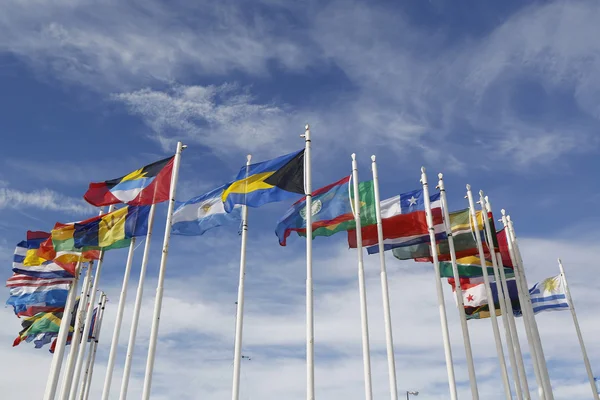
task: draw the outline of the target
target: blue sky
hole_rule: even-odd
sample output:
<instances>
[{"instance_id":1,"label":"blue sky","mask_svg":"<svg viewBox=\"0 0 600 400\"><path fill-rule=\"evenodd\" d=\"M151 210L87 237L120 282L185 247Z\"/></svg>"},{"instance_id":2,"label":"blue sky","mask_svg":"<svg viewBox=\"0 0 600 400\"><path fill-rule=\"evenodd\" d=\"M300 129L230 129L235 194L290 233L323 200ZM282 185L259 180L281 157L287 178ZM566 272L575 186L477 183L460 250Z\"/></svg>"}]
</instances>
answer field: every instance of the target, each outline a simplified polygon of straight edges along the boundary
<instances>
[{"instance_id":1,"label":"blue sky","mask_svg":"<svg viewBox=\"0 0 600 400\"><path fill-rule=\"evenodd\" d=\"M451 208L465 208L465 183L488 193L495 210L506 208L512 215L522 241L530 284L557 272L555 258L561 255L567 268L593 365L600 355L600 348L592 340L600 330L594 314L599 302L594 283L588 279L594 263L598 217L591 211L599 199L598 166L600 111L597 102L600 6L593 1L549 2L466 2L450 5L439 0L398 2L372 1L161 1L9 0L0 16L0 127L0 256L8 269L15 243L23 239L26 230L49 230L56 221L66 222L91 216L96 212L81 200L89 182L114 178L172 153L178 139L189 145L182 158L178 199L185 200L214 188L235 175L249 152L258 161L301 148L304 123L313 126L313 187L321 187L350 173L350 153L358 154L360 178L370 178L370 155L378 157L383 198L418 188L420 167L426 165L431 183L443 171ZM223 398L229 390L237 276L239 239L235 227L207 233L203 238L173 237L154 389L155 398ZM287 248L278 247L273 226L289 205L281 203L251 210L247 286L248 294L244 349L254 359L243 364L242 398L303 398L303 316L304 292L303 239L292 237ZM360 337L355 254L346 248L344 235L315 240L317 381L319 397L359 399L362 392ZM399 388L420 390L422 399L446 399L445 369L430 267L389 260ZM584 372L568 312L539 316L558 398L589 399ZM49 355L26 347L8 348L20 325L7 308L1 312L0 338L6 345L0 354L16 367L0 379L0 390L28 390L31 398L41 397ZM376 396L385 396L387 377L377 260L366 258ZM497 399L499 375L488 321L470 322L483 399ZM108 254L102 280L110 299L102 349L108 349L126 253L117 251ZM147 318L153 300L165 205L159 208L145 295ZM446 291L454 349L463 397L469 397L455 304ZM149 326L141 326L131 391L133 397L140 390ZM100 351L94 389L100 390L107 353ZM137 252L127 304L132 305L141 254ZM41 377L38 385L19 384L30 367ZM125 346L129 325L126 321L120 340ZM118 393L118 369L112 394Z\"/></svg>"}]
</instances>

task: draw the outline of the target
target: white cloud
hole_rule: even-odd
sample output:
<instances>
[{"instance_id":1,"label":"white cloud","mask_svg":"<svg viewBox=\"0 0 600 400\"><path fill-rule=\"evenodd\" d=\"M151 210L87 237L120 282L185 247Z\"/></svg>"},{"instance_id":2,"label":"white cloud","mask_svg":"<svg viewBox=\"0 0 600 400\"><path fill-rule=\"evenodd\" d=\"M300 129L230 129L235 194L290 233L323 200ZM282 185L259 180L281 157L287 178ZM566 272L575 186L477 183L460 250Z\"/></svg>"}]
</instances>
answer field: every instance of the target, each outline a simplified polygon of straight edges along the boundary
<instances>
[{"instance_id":1,"label":"white cloud","mask_svg":"<svg viewBox=\"0 0 600 400\"><path fill-rule=\"evenodd\" d=\"M12 209L35 208L46 210L68 212L78 214L88 214L93 212L93 208L85 203L82 199L77 199L65 196L52 190L46 189L38 190L30 192L25 192L9 188L0 188L0 209Z\"/></svg>"}]
</instances>

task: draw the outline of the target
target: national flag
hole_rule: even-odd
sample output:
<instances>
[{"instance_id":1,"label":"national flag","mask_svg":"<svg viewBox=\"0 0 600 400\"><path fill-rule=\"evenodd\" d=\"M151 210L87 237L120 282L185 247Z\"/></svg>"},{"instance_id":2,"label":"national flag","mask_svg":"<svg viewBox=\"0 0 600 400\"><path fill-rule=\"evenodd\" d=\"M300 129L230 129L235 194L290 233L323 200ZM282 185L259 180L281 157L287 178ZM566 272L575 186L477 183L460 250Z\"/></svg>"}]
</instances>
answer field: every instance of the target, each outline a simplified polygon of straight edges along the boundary
<instances>
[{"instance_id":1,"label":"national flag","mask_svg":"<svg viewBox=\"0 0 600 400\"><path fill-rule=\"evenodd\" d=\"M514 268L510 254L508 246L507 235L506 228L505 228L497 232L496 235L498 243L499 251L501 255L503 264L507 267Z\"/></svg>"},{"instance_id":2,"label":"national flag","mask_svg":"<svg viewBox=\"0 0 600 400\"><path fill-rule=\"evenodd\" d=\"M400 247L407 247L430 242L424 202L423 189L418 189L384 200L380 203L384 241L384 250L389 250ZM436 193L430 197L434 228L438 240L446 237L441 207L440 194ZM377 227L376 223L362 227L362 245L367 248L368 254L374 254L379 252ZM350 248L356 248L356 231L348 231L348 242Z\"/></svg>"},{"instance_id":3,"label":"national flag","mask_svg":"<svg viewBox=\"0 0 600 400\"><path fill-rule=\"evenodd\" d=\"M42 278L21 274L14 274L6 281L6 287L10 288L27 287L39 287L50 286L60 284L70 284L73 279L72 277L64 278Z\"/></svg>"},{"instance_id":4,"label":"national flag","mask_svg":"<svg viewBox=\"0 0 600 400\"><path fill-rule=\"evenodd\" d=\"M15 287L10 289L10 296L5 304L13 306L15 314L25 311L30 306L34 305L41 306L64 307L68 294L70 284L66 283L62 283L45 286L36 287L34 286L25 286Z\"/></svg>"},{"instance_id":5,"label":"national flag","mask_svg":"<svg viewBox=\"0 0 600 400\"><path fill-rule=\"evenodd\" d=\"M24 265L29 253L29 263L31 263L34 257L31 256L31 252L35 252L37 250L28 248L28 241L22 241L17 244L13 258L13 266L12 271L16 274L26 275L39 278L68 278L74 276L74 270L69 271L64 268L64 264L60 265L55 263L52 261L43 261L41 265Z\"/></svg>"},{"instance_id":6,"label":"national flag","mask_svg":"<svg viewBox=\"0 0 600 400\"><path fill-rule=\"evenodd\" d=\"M478 250L473 230L470 222L471 218L469 209L462 210L449 213L451 229L457 258L460 258L478 254ZM413 259L424 262L432 262L430 243L426 243L418 244L411 246L396 248L392 250L395 258L402 260ZM437 241L438 257L439 261L447 261L451 259L447 237ZM483 237L482 233L485 228L482 215L486 215L482 211L477 211L476 215L479 234ZM490 256L487 250L487 245L483 243L486 256Z\"/></svg>"},{"instance_id":7,"label":"national flag","mask_svg":"<svg viewBox=\"0 0 600 400\"><path fill-rule=\"evenodd\" d=\"M463 301L467 319L481 319L490 317L489 304L486 288L482 277L474 278L461 278L461 287L463 294ZM517 288L515 279L506 279L508 291L513 308L513 313L517 316L521 314ZM490 278L490 287L493 297L496 311L496 315L501 315L501 309L499 300L497 284L492 276ZM448 282L452 287L452 290L455 291L455 280L449 277Z\"/></svg>"},{"instance_id":8,"label":"national flag","mask_svg":"<svg viewBox=\"0 0 600 400\"><path fill-rule=\"evenodd\" d=\"M338 181L312 192L312 236L330 236L338 232L345 231L356 227L352 204L354 193L350 186L350 175ZM293 204L278 222L276 230L280 245L285 246L287 237L293 232L297 232L300 236L306 236L306 196ZM374 223L375 219L374 194L372 181L359 182L359 190L361 223L370 224Z\"/></svg>"},{"instance_id":9,"label":"national flag","mask_svg":"<svg viewBox=\"0 0 600 400\"><path fill-rule=\"evenodd\" d=\"M51 234L49 234L49 238L43 242L37 252L40 257L51 260L60 265L71 265L75 266L78 262L88 262L92 260L98 260L100 257L100 250L86 250L82 251L77 249L69 251L62 250L56 251L53 243ZM54 229L59 229L69 224L56 223ZM67 245L62 247L68 247Z\"/></svg>"},{"instance_id":10,"label":"national flag","mask_svg":"<svg viewBox=\"0 0 600 400\"><path fill-rule=\"evenodd\" d=\"M50 257L44 257L39 251L44 242L50 237L50 233L39 231L27 231L27 240L19 243L15 252L14 261L15 267L24 270L31 269L31 267L35 267L44 266L53 263L57 264L74 276L76 263L72 262L67 262L64 260L58 261Z\"/></svg>"},{"instance_id":11,"label":"national flag","mask_svg":"<svg viewBox=\"0 0 600 400\"><path fill-rule=\"evenodd\" d=\"M71 232L70 227L64 228L62 232L67 237L72 234L74 248L93 248L106 250L125 247L129 246L130 239L134 237L147 235L150 206L126 206L118 210L77 223L73 223L73 229ZM54 240L55 232L53 231L53 242Z\"/></svg>"},{"instance_id":12,"label":"national flag","mask_svg":"<svg viewBox=\"0 0 600 400\"><path fill-rule=\"evenodd\" d=\"M468 256L457 260L457 267L460 277L470 278L471 277L479 277L483 275L483 271L479 257L473 256ZM443 261L445 262L440 262L440 277L445 278L453 278L454 276L451 262ZM489 276L494 276L493 265L490 260L486 260L487 271ZM505 268L504 271L507 278L514 277L514 271L510 268Z\"/></svg>"},{"instance_id":13,"label":"national flag","mask_svg":"<svg viewBox=\"0 0 600 400\"><path fill-rule=\"evenodd\" d=\"M200 196L191 199L185 202L176 202L173 215L172 234L176 235L193 236L200 236L210 229L237 221L241 220L241 208L236 206L230 213L226 213L224 207L221 197L223 192L230 184L226 184Z\"/></svg>"},{"instance_id":14,"label":"national flag","mask_svg":"<svg viewBox=\"0 0 600 400\"><path fill-rule=\"evenodd\" d=\"M288 199L305 192L304 185L304 149L270 160L242 167L234 181L222 192L225 212L231 212L236 204L246 205L252 207L258 207L271 202L276 202Z\"/></svg>"},{"instance_id":15,"label":"national flag","mask_svg":"<svg viewBox=\"0 0 600 400\"><path fill-rule=\"evenodd\" d=\"M561 275L548 278L543 281L536 283L529 291L534 313L536 314L543 311L557 311L569 309L569 304L566 298L566 294L564 285Z\"/></svg>"},{"instance_id":16,"label":"national flag","mask_svg":"<svg viewBox=\"0 0 600 400\"><path fill-rule=\"evenodd\" d=\"M55 313L39 313L31 317L24 319L22 323L23 328L14 342L13 347L19 344L24 340L30 341L40 334L49 333L57 334L58 333L63 312L59 312Z\"/></svg>"},{"instance_id":17,"label":"national flag","mask_svg":"<svg viewBox=\"0 0 600 400\"><path fill-rule=\"evenodd\" d=\"M23 310L16 314L19 317L30 317L42 312L56 312L63 311L65 307L61 306L60 307L48 306L42 306L32 305Z\"/></svg>"},{"instance_id":18,"label":"national flag","mask_svg":"<svg viewBox=\"0 0 600 400\"><path fill-rule=\"evenodd\" d=\"M106 206L121 203L138 206L149 205L166 201L169 199L174 156L172 156L147 165L120 178L96 183L90 183L88 191L85 193L84 198L87 202L97 207Z\"/></svg>"}]
</instances>

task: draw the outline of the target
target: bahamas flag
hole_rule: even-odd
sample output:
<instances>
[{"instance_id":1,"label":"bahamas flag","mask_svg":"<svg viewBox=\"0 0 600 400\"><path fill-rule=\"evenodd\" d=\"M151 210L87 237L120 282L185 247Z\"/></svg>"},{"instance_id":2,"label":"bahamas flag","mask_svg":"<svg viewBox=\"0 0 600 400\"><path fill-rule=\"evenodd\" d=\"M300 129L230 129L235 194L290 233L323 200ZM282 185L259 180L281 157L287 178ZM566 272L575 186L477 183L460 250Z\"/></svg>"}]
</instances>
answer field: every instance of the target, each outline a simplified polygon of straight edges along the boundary
<instances>
[{"instance_id":1,"label":"bahamas flag","mask_svg":"<svg viewBox=\"0 0 600 400\"><path fill-rule=\"evenodd\" d=\"M270 160L242 167L235 180L223 191L222 198L226 212L231 212L236 204L246 205L252 207L259 207L267 203L281 201L293 197L297 194L304 194L304 149Z\"/></svg>"},{"instance_id":2,"label":"bahamas flag","mask_svg":"<svg viewBox=\"0 0 600 400\"><path fill-rule=\"evenodd\" d=\"M132 205L149 205L166 201L169 199L172 170L173 166L174 156L167 158L148 165L119 178L97 183L90 183L88 191L84 195L84 199L89 203L97 207L121 203L126 203Z\"/></svg>"},{"instance_id":3,"label":"bahamas flag","mask_svg":"<svg viewBox=\"0 0 600 400\"><path fill-rule=\"evenodd\" d=\"M107 250L121 248L129 246L131 238L146 235L148 228L148 219L150 206L127 206L118 210L80 222L65 224L57 223L52 232L52 240L55 251L68 251L77 249L90 250Z\"/></svg>"}]
</instances>

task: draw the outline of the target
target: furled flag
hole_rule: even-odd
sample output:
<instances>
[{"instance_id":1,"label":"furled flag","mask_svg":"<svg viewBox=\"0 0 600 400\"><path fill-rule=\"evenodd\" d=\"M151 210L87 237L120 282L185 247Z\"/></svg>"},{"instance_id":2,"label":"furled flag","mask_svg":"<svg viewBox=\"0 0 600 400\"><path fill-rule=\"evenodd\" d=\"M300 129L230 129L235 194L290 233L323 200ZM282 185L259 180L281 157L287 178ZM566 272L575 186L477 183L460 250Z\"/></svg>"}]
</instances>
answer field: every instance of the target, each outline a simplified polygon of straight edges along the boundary
<instances>
[{"instance_id":1,"label":"furled flag","mask_svg":"<svg viewBox=\"0 0 600 400\"><path fill-rule=\"evenodd\" d=\"M566 296L565 289L562 278L559 274L558 276L548 278L543 281L536 283L529 291L534 313L538 313L544 311L557 311L569 309L569 305Z\"/></svg>"},{"instance_id":2,"label":"furled flag","mask_svg":"<svg viewBox=\"0 0 600 400\"><path fill-rule=\"evenodd\" d=\"M173 166L174 156L150 164L119 178L97 183L90 183L88 191L85 193L84 198L87 202L97 207L123 203L139 206L144 205L149 205L166 201L169 199L172 172Z\"/></svg>"},{"instance_id":3,"label":"furled flag","mask_svg":"<svg viewBox=\"0 0 600 400\"><path fill-rule=\"evenodd\" d=\"M338 181L313 192L312 197L312 217L313 238L317 236L330 236L338 232L345 231L356 227L352 204L354 197L354 192L350 190L350 175ZM276 227L276 232L281 246L285 246L287 237L293 232L297 232L300 236L306 236L306 198L304 197L292 205L279 221ZM370 224L376 222L373 186L372 180L359 183L359 190L361 223Z\"/></svg>"},{"instance_id":4,"label":"furled flag","mask_svg":"<svg viewBox=\"0 0 600 400\"><path fill-rule=\"evenodd\" d=\"M150 206L127 206L118 210L79 222L65 224L57 223L52 231L52 240L55 251L71 251L76 249L89 250L107 250L127 247L133 237L146 235L148 227L148 219Z\"/></svg>"},{"instance_id":5,"label":"furled flag","mask_svg":"<svg viewBox=\"0 0 600 400\"><path fill-rule=\"evenodd\" d=\"M234 181L223 191L222 198L226 212L231 212L236 204L244 204L251 207L258 207L271 202L276 202L288 199L300 194L304 194L304 150L302 150L270 160L242 167Z\"/></svg>"},{"instance_id":6,"label":"furled flag","mask_svg":"<svg viewBox=\"0 0 600 400\"><path fill-rule=\"evenodd\" d=\"M483 271L479 257L473 256L468 256L457 260L457 267L460 277L468 278L475 277L479 277L483 276ZM453 278L454 276L451 262L443 261L445 262L440 262L440 277L445 278ZM487 271L490 277L494 276L493 265L490 260L486 260ZM505 268L504 271L507 278L514 277L514 272L512 268Z\"/></svg>"},{"instance_id":7,"label":"furled flag","mask_svg":"<svg viewBox=\"0 0 600 400\"><path fill-rule=\"evenodd\" d=\"M461 286L463 293L463 299L466 316L468 320L473 319L490 318L489 303L483 277L475 277L473 278L461 278ZM513 309L513 313L517 316L521 315L520 306L517 287L515 279L506 279L509 294ZM501 315L501 311L498 294L497 286L492 277L490 277L490 286L492 293L496 311L496 315ZM455 291L455 280L449 277L448 282L452 287L452 290Z\"/></svg>"},{"instance_id":8,"label":"furled flag","mask_svg":"<svg viewBox=\"0 0 600 400\"><path fill-rule=\"evenodd\" d=\"M469 209L466 209L449 213L450 223L457 258L465 257L478 254L478 250L475 237L470 222L470 213ZM429 240L428 242L411 246L396 248L392 250L395 258L402 260L413 259L424 262L432 262ZM437 241L438 257L439 261L447 261L451 259L450 254L448 240L445 238ZM477 211L478 228L481 235L484 227L482 215L484 215L481 211ZM484 242L484 250L488 256L487 246Z\"/></svg>"},{"instance_id":9,"label":"furled flag","mask_svg":"<svg viewBox=\"0 0 600 400\"><path fill-rule=\"evenodd\" d=\"M42 259L31 256L32 252L34 255L37 250L34 248L29 248L28 241L22 241L17 244L13 258L13 262L12 271L16 274L26 275L39 278L68 278L73 276L74 272L66 270L63 265L59 265L51 261L45 260L38 264ZM34 257L37 262L33 262Z\"/></svg>"},{"instance_id":10,"label":"furled flag","mask_svg":"<svg viewBox=\"0 0 600 400\"><path fill-rule=\"evenodd\" d=\"M380 205L381 209L383 234L384 238L384 250L389 250L400 247L407 247L430 242L424 203L423 189L418 189L381 201ZM446 235L443 222L440 194L436 193L430 197L433 220L437 240L444 239ZM374 224L362 226L362 245L367 248L369 254L379 253L377 225L375 220ZM350 248L357 248L356 232L353 230L348 232L348 243Z\"/></svg>"},{"instance_id":11,"label":"furled flag","mask_svg":"<svg viewBox=\"0 0 600 400\"><path fill-rule=\"evenodd\" d=\"M173 215L172 234L176 235L193 236L198 236L204 234L207 230L236 221L241 220L241 208L236 206L231 213L226 213L224 207L221 196L225 188L231 184L226 184L215 189L207 193L184 202L176 202L176 207Z\"/></svg>"},{"instance_id":12,"label":"furled flag","mask_svg":"<svg viewBox=\"0 0 600 400\"><path fill-rule=\"evenodd\" d=\"M56 313L39 313L31 317L24 319L22 323L23 328L13 343L15 347L23 341L33 341L38 335L47 333L54 334L58 333L63 312L58 312Z\"/></svg>"}]
</instances>

